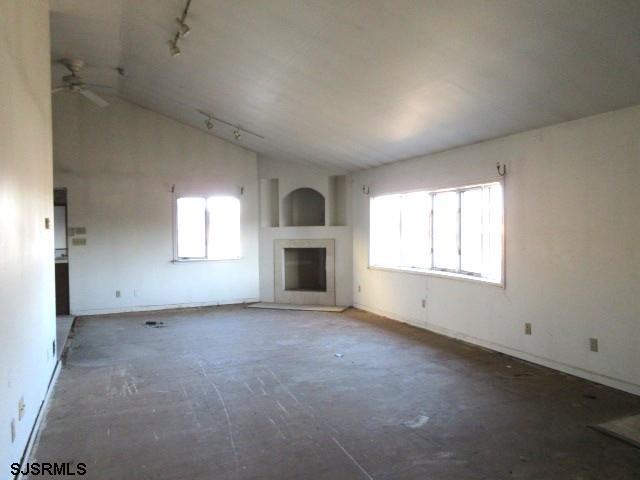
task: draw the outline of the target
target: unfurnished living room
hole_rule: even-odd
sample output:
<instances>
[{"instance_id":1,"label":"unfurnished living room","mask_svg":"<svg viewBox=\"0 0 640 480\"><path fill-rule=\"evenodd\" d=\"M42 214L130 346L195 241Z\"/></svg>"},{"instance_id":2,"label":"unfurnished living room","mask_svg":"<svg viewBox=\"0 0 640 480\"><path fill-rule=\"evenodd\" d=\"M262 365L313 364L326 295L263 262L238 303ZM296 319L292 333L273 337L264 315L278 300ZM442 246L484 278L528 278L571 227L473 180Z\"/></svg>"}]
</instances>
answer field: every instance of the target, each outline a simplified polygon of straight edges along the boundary
<instances>
[{"instance_id":1,"label":"unfurnished living room","mask_svg":"<svg viewBox=\"0 0 640 480\"><path fill-rule=\"evenodd\" d=\"M625 0L0 0L0 479L61 478L179 480L638 480L640 476L640 1Z\"/></svg>"}]
</instances>

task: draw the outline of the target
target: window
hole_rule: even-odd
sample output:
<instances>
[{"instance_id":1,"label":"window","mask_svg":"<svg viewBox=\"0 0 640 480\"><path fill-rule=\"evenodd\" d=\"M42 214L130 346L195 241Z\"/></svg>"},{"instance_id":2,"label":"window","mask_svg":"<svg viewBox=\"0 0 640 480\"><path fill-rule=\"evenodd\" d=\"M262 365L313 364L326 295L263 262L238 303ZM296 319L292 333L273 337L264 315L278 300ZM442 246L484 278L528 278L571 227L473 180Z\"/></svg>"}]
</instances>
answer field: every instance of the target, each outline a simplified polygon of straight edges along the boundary
<instances>
[{"instance_id":1,"label":"window","mask_svg":"<svg viewBox=\"0 0 640 480\"><path fill-rule=\"evenodd\" d=\"M176 254L177 260L192 260L196 259L223 260L240 258L241 254L240 221L240 202L237 198L225 196L213 196L208 198L200 197L179 197L176 202Z\"/></svg>"},{"instance_id":2,"label":"window","mask_svg":"<svg viewBox=\"0 0 640 480\"><path fill-rule=\"evenodd\" d=\"M437 272L468 276L498 283L502 282L502 249L503 210L502 187L499 182L439 191L388 195L372 198L370 206L370 265L374 266L417 271Z\"/></svg>"}]
</instances>

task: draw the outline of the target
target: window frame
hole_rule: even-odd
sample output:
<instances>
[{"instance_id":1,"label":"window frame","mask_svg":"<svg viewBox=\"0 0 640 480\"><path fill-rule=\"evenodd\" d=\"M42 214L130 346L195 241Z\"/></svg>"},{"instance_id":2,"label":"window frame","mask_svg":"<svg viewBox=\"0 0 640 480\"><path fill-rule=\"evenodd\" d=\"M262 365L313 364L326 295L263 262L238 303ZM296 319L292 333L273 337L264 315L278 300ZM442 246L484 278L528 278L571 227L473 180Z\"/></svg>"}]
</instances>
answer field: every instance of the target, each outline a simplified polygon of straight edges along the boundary
<instances>
[{"instance_id":1,"label":"window frame","mask_svg":"<svg viewBox=\"0 0 640 480\"><path fill-rule=\"evenodd\" d=\"M242 242L242 203L241 199L233 195L225 194L212 194L208 195L198 194L182 194L180 195L174 194L172 204L172 215L173 225L172 229L173 237L173 256L172 263L212 262L225 262L241 260L243 258L242 249L240 247L240 255L236 257L220 259L213 258L209 258L209 250L210 214L208 206L209 199L213 197L228 197L236 199L239 203L240 207L240 242ZM205 224L204 247L205 257L180 257L178 254L178 200L182 198L200 198L205 200Z\"/></svg>"},{"instance_id":2,"label":"window frame","mask_svg":"<svg viewBox=\"0 0 640 480\"><path fill-rule=\"evenodd\" d=\"M372 264L371 259L372 244L371 239L371 224L369 228L368 269L385 271L398 272L463 280L506 288L506 234L505 230L506 214L505 183L502 178L458 187L449 187L430 190L424 189L419 189L388 193L381 195L402 195L419 192L425 192L429 199L428 237L429 243L428 247L429 268L378 265ZM502 192L502 216L500 246L500 280L497 281L482 275L482 273L462 270L462 256L461 247L462 237L461 214L462 192L479 188L483 188L495 184L499 184ZM458 269L451 269L434 266L434 194L456 192L458 204L457 215L457 228ZM369 202L369 221L371 218L371 200L377 197L372 197Z\"/></svg>"}]
</instances>

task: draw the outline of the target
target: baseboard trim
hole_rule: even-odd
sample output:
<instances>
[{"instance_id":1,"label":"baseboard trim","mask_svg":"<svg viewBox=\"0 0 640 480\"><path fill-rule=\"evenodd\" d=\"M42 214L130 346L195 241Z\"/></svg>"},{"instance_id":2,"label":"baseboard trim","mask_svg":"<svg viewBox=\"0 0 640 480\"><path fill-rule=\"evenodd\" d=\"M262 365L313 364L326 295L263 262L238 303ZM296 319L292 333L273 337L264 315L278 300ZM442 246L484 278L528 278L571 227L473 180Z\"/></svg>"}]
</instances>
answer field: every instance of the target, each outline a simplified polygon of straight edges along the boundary
<instances>
[{"instance_id":1,"label":"baseboard trim","mask_svg":"<svg viewBox=\"0 0 640 480\"><path fill-rule=\"evenodd\" d=\"M408 318L403 318L391 312L361 304L355 303L353 307L425 330L477 346L501 353L536 364L597 383L640 396L640 385L635 383L585 369L527 352L494 342L489 341L429 323L420 324Z\"/></svg>"},{"instance_id":2,"label":"baseboard trim","mask_svg":"<svg viewBox=\"0 0 640 480\"><path fill-rule=\"evenodd\" d=\"M149 312L156 311L180 309L207 307L252 303L260 301L259 298L244 298L242 299L234 299L219 301L193 302L189 303L164 304L160 305L129 306L113 308L85 309L73 310L71 314L75 316L81 316L104 315L122 313Z\"/></svg>"},{"instance_id":3,"label":"baseboard trim","mask_svg":"<svg viewBox=\"0 0 640 480\"><path fill-rule=\"evenodd\" d=\"M24 463L28 461L31 455L37 439L40 427L45 416L47 406L60 373L62 362L58 358L51 376L43 399L38 410L34 423L32 427L20 461L21 469ZM14 480L21 480L29 477L24 477L20 472L14 476Z\"/></svg>"}]
</instances>

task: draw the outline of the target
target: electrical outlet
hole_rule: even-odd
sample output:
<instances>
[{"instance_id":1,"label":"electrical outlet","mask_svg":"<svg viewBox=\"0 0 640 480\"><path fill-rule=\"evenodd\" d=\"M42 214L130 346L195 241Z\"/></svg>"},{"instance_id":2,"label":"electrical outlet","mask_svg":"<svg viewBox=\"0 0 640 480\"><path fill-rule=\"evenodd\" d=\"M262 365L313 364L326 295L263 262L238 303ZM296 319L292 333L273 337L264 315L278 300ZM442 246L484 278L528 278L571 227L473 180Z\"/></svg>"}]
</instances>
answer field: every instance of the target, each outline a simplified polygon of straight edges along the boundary
<instances>
[{"instance_id":1,"label":"electrical outlet","mask_svg":"<svg viewBox=\"0 0 640 480\"><path fill-rule=\"evenodd\" d=\"M51 225L50 218L45 218L45 229L50 229Z\"/></svg>"},{"instance_id":2,"label":"electrical outlet","mask_svg":"<svg viewBox=\"0 0 640 480\"><path fill-rule=\"evenodd\" d=\"M589 339L590 343L590 350L593 352L598 352L598 339L596 338L591 338Z\"/></svg>"},{"instance_id":3,"label":"electrical outlet","mask_svg":"<svg viewBox=\"0 0 640 480\"><path fill-rule=\"evenodd\" d=\"M16 434L15 419L12 419L11 422L10 426L11 438L11 442L14 443L16 438Z\"/></svg>"},{"instance_id":4,"label":"electrical outlet","mask_svg":"<svg viewBox=\"0 0 640 480\"><path fill-rule=\"evenodd\" d=\"M121 292L120 290L116 290L115 292L115 296L116 298L120 298L121 296Z\"/></svg>"},{"instance_id":5,"label":"electrical outlet","mask_svg":"<svg viewBox=\"0 0 640 480\"><path fill-rule=\"evenodd\" d=\"M21 421L24 416L26 407L26 405L23 397L21 397L18 404L18 420Z\"/></svg>"},{"instance_id":6,"label":"electrical outlet","mask_svg":"<svg viewBox=\"0 0 640 480\"><path fill-rule=\"evenodd\" d=\"M525 335L532 335L532 324L530 323L525 323Z\"/></svg>"},{"instance_id":7,"label":"electrical outlet","mask_svg":"<svg viewBox=\"0 0 640 480\"><path fill-rule=\"evenodd\" d=\"M421 302L422 308L426 308L426 299L422 299Z\"/></svg>"},{"instance_id":8,"label":"electrical outlet","mask_svg":"<svg viewBox=\"0 0 640 480\"><path fill-rule=\"evenodd\" d=\"M361 285L358 285L358 292L361 292Z\"/></svg>"}]
</instances>

